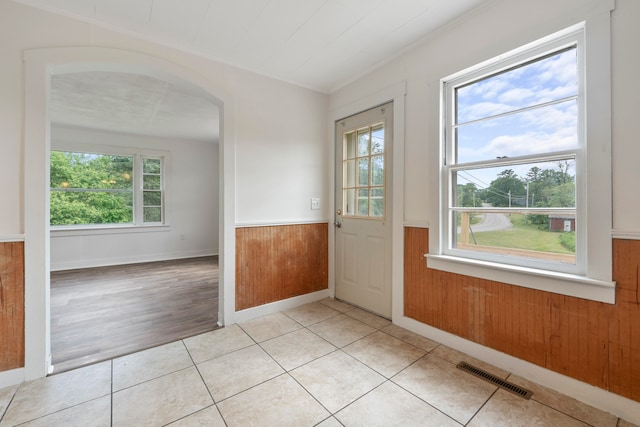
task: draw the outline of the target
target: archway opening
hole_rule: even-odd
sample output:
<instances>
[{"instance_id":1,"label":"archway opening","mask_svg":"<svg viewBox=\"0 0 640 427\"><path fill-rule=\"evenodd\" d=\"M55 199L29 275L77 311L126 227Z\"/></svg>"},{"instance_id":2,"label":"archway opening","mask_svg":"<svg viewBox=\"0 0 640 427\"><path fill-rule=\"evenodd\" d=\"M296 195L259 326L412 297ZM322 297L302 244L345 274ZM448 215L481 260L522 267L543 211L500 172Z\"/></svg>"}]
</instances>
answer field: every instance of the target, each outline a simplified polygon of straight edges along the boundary
<instances>
[{"instance_id":1,"label":"archway opening","mask_svg":"<svg viewBox=\"0 0 640 427\"><path fill-rule=\"evenodd\" d=\"M218 305L219 131L219 108L204 91L181 82L170 82L151 75L122 71L85 70L78 72L55 73L51 77L47 109L50 120L50 213L50 296L52 364L56 373L163 344L212 330L217 326Z\"/></svg>"},{"instance_id":2,"label":"archway opening","mask_svg":"<svg viewBox=\"0 0 640 427\"><path fill-rule=\"evenodd\" d=\"M219 252L219 299L217 320L219 325L232 323L234 318L234 279L233 275L235 258L234 212L234 136L233 99L222 86L217 84L215 77L206 79L198 73L167 61L146 55L116 49L92 48L66 48L38 49L25 52L25 154L24 182L25 190L24 210L25 254L25 300L30 302L25 309L25 363L23 371L24 381L44 376L51 371L50 275L51 267L51 251L49 215L49 165L52 135L49 93L53 76L69 73L92 72L123 72L152 77L179 86L203 97L219 107L220 137L218 146L219 166L219 221L218 226Z\"/></svg>"}]
</instances>

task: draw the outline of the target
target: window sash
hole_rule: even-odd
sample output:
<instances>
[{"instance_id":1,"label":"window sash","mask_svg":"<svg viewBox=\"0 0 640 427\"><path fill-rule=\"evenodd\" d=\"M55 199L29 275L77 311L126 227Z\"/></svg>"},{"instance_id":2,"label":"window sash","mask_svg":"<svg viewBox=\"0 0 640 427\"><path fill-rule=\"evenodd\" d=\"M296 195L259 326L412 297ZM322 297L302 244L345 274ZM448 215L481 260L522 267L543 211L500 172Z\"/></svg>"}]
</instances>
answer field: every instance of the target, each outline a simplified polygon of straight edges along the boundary
<instances>
[{"instance_id":1,"label":"window sash","mask_svg":"<svg viewBox=\"0 0 640 427\"><path fill-rule=\"evenodd\" d=\"M463 71L443 82L442 103L443 113L443 154L441 168L442 207L440 236L441 244L440 254L452 256L574 274L585 274L586 244L585 236L586 226L581 220L586 204L582 196L586 186L582 172L582 164L585 160L583 149L585 144L584 125L584 77L582 31L578 30L570 33L558 39L524 51L512 57L490 64L486 64L470 72ZM457 183L453 174L464 171L483 169L494 167L520 166L530 164L557 161L574 158L576 167L575 180L575 207L558 209L551 209L551 211L569 213L575 215L576 235L575 263L561 263L535 259L523 258L517 254L509 255L503 251L487 252L457 248L457 224L456 213L469 212L513 212L542 213L534 208L513 207L509 208L464 208L456 206ZM458 162L458 152L457 129L476 123L488 122L520 113L531 111L551 105L555 105L575 99L578 105L577 145L573 149L552 151L506 158ZM497 76L523 65L534 63L539 60L573 48L577 51L578 94L564 97L560 99L503 112L462 123L457 123L456 106L457 89L474 83L492 76Z\"/></svg>"}]
</instances>

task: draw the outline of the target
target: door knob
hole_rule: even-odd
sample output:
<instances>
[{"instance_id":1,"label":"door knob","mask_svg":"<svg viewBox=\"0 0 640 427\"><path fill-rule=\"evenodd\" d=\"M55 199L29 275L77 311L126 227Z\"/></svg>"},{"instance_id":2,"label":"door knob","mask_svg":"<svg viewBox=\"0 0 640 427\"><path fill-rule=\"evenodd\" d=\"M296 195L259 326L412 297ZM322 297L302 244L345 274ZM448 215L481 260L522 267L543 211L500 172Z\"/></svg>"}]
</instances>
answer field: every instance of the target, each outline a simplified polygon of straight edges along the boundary
<instances>
[{"instance_id":1,"label":"door knob","mask_svg":"<svg viewBox=\"0 0 640 427\"><path fill-rule=\"evenodd\" d=\"M342 211L341 209L337 209L336 214L338 215L342 215Z\"/></svg>"}]
</instances>

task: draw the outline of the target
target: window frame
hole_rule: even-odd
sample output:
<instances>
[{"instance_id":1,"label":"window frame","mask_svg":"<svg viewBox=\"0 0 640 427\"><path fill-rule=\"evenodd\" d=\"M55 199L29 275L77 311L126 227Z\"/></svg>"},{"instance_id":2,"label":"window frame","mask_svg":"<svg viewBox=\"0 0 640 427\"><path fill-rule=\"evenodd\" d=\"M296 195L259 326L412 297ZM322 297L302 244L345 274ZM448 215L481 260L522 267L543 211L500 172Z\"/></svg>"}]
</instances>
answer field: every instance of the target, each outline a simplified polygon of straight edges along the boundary
<instances>
[{"instance_id":1,"label":"window frame","mask_svg":"<svg viewBox=\"0 0 640 427\"><path fill-rule=\"evenodd\" d=\"M355 127L352 129L343 133L343 143L342 147L343 155L343 177L342 190L343 206L348 206L346 192L350 190L354 191L355 206L354 207L354 213L350 213L345 209L342 213L343 218L348 219L359 219L379 221L386 221L386 203L387 181L386 177L387 153L387 147L383 146L382 152L373 153L371 147L373 139L373 134L375 130L382 129L384 136L387 129L384 120L371 123L364 126ZM370 193L376 189L382 189L382 214L377 216L371 214L371 202L373 198ZM381 185L373 185L373 157L382 157L383 171L383 179ZM366 130L369 134L369 146L367 155L359 155L358 150L358 138L360 132ZM357 192L362 189L367 189L367 215L359 215L358 210L360 198ZM366 158L368 163L367 178L367 185L360 185L360 174L359 161ZM354 158L348 157L348 151L346 134L354 134ZM354 161L354 186L347 186L348 166L349 161ZM383 142L386 143L386 137Z\"/></svg>"},{"instance_id":2,"label":"window frame","mask_svg":"<svg viewBox=\"0 0 640 427\"><path fill-rule=\"evenodd\" d=\"M138 203L134 205L134 224L143 226L156 225L164 225L165 219L165 180L164 165L165 163L164 156L152 155L145 153L139 153L135 158L134 162L139 169L139 186ZM160 174L152 174L144 171L144 164L145 160L159 160L160 164ZM145 192L152 192L160 191L160 206L154 205L146 205L144 201ZM144 188L144 176L160 176L160 189L148 189ZM160 221L145 221L145 209L150 207L160 207ZM134 196L136 193L134 188ZM135 180L135 171L134 178Z\"/></svg>"},{"instance_id":3,"label":"window frame","mask_svg":"<svg viewBox=\"0 0 640 427\"><path fill-rule=\"evenodd\" d=\"M52 144L51 151L56 151L105 155L126 156L133 157L133 183L132 187L133 199L133 221L129 223L49 225L52 235L61 236L68 236L82 234L104 234L128 232L145 232L170 228L170 187L169 183L171 174L170 161L170 152L161 150L73 143L59 142ZM161 178L162 222L144 222L143 190L143 159L159 159L161 163ZM48 187L47 195L52 190ZM47 206L51 203L47 200Z\"/></svg>"},{"instance_id":4,"label":"window frame","mask_svg":"<svg viewBox=\"0 0 640 427\"><path fill-rule=\"evenodd\" d=\"M453 174L462 171L493 167L506 167L573 158L576 164L576 205L573 210L577 219L576 235L585 236L585 228L581 218L586 217L583 213L585 208L584 197L579 196L579 188L584 188L584 175L582 165L584 156L580 153L585 149L585 139L584 128L579 124L584 123L584 114L585 94L582 85L585 73L583 32L579 29L552 41L532 48L520 54L506 57L478 70L462 74L452 79L446 79L443 83L444 131L444 157L442 166L442 191L450 196L442 200L442 217L444 222L442 236L444 242L443 253L447 255L541 269L582 275L585 271L584 246L580 242L576 245L575 264L559 263L538 259L517 257L516 255L501 255L489 252L477 252L458 248L454 241L453 233L455 218L454 213L464 209L456 209L454 201L457 184L453 178ZM572 149L562 150L505 158L468 162L456 162L457 143L455 128L459 126L456 122L456 90L489 77L496 76L526 64L530 64L574 47L576 51L578 75L577 100L578 109L577 146ZM516 210L534 212L536 209L530 207ZM543 210L560 212L564 210L548 208ZM511 208L507 211L515 212L516 208Z\"/></svg>"},{"instance_id":5,"label":"window frame","mask_svg":"<svg viewBox=\"0 0 640 427\"><path fill-rule=\"evenodd\" d=\"M612 264L611 247L611 128L609 18L608 13L578 24L446 77L440 80L440 134L439 187L440 195L437 234L430 244L430 253L426 255L428 267L546 291L611 303L615 302L615 285L611 277ZM576 266L561 266L535 261L520 262L516 257L505 262L500 256L471 254L466 251L452 248L451 218L450 214L454 193L451 180L451 170L457 166L446 163L452 159L453 149L447 138L447 130L453 122L451 100L456 87L501 72L572 44L577 46L579 70L578 103L578 147L574 150L558 152L559 155L576 155L576 209L577 227ZM498 159L489 163L500 166L514 160L526 163L532 156L523 156L502 161Z\"/></svg>"}]
</instances>

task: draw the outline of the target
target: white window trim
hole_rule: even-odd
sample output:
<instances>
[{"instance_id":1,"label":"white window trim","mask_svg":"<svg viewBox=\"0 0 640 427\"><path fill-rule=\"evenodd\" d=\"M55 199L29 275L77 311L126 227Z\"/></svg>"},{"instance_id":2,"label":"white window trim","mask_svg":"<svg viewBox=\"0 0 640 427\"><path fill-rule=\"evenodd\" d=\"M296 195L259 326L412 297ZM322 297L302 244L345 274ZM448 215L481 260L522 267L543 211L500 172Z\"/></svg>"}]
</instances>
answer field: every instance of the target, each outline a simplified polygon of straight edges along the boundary
<instances>
[{"instance_id":1,"label":"white window trim","mask_svg":"<svg viewBox=\"0 0 640 427\"><path fill-rule=\"evenodd\" d=\"M609 4L605 11L594 14L581 23L450 76L441 80L441 92L445 82L472 72L481 73L483 69L507 58L515 58L532 49L549 43L584 27L585 65L585 87L588 99L584 113L586 120L585 137L586 145L577 149L577 155L582 157L586 176L577 177L576 190L580 195L577 210L585 215L582 221L582 236L585 240L582 270L574 273L561 272L448 255L445 249L447 238L444 217L449 210L445 198L449 197L444 176L440 165L440 208L436 232L430 240L430 253L425 255L428 267L436 269L549 292L615 304L615 284L612 280L612 238L611 234L612 214L611 187L611 90L610 67L610 12L614 4ZM444 93L440 92L441 122L444 130ZM444 150L444 135L441 131L440 150ZM444 151L440 152L439 162L444 158ZM588 191L578 185L585 183Z\"/></svg>"},{"instance_id":2,"label":"white window trim","mask_svg":"<svg viewBox=\"0 0 640 427\"><path fill-rule=\"evenodd\" d=\"M166 221L166 217L165 213L166 209L165 185L167 176L165 167L167 155L158 155L152 154L146 152L138 152L134 165L134 183L136 186L136 191L134 191L134 224L142 227L157 226L165 225ZM160 160L161 170L160 176L161 184L161 221L157 222L144 222L144 212L145 208L144 201L144 178L145 174L143 165L145 159Z\"/></svg>"},{"instance_id":3,"label":"white window trim","mask_svg":"<svg viewBox=\"0 0 640 427\"><path fill-rule=\"evenodd\" d=\"M52 141L51 151L60 151L112 155L133 156L137 158L134 162L134 207L134 223L118 224L89 224L67 225L50 225L51 236L61 237L87 235L114 234L145 232L169 231L171 227L171 208L171 160L170 151L141 148L124 147L60 141ZM141 158L157 158L162 160L163 204L163 223L142 223L142 171Z\"/></svg>"},{"instance_id":4,"label":"white window trim","mask_svg":"<svg viewBox=\"0 0 640 427\"><path fill-rule=\"evenodd\" d=\"M524 52L504 55L479 68L474 68L458 73L455 78L443 78L443 103L445 110L443 115L445 120L443 132L449 135L445 144L445 161L446 165L442 165L441 182L443 193L452 194L453 189L452 174L460 170L471 170L475 167L509 167L520 164L532 165L536 163L571 158L582 165L584 160L585 131L577 128L579 145L571 149L560 151L539 153L512 157L505 159L495 159L471 162L454 163L455 151L454 134L451 130L455 121L454 100L457 88L490 76L494 76L512 68L556 54L568 48L575 47L577 52L579 83L583 83L585 75L583 25L578 25L527 46ZM454 247L450 241L453 228L451 212L456 210L449 206L452 202L452 195L442 199L442 217L443 225L441 233L443 244L442 254L465 259L470 258L500 265L501 263L530 268L582 275L585 270L585 256L584 245L579 245L576 249L576 263L567 263L536 259L519 258L511 256L502 256L492 253L475 252ZM586 235L586 226L582 218L586 208L585 197L578 197L573 212L577 214L577 235L582 236ZM584 112L585 94L583 87L578 87L579 124L585 122ZM580 167L576 169L576 193L583 194L584 182L586 175Z\"/></svg>"}]
</instances>

